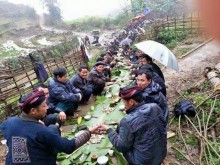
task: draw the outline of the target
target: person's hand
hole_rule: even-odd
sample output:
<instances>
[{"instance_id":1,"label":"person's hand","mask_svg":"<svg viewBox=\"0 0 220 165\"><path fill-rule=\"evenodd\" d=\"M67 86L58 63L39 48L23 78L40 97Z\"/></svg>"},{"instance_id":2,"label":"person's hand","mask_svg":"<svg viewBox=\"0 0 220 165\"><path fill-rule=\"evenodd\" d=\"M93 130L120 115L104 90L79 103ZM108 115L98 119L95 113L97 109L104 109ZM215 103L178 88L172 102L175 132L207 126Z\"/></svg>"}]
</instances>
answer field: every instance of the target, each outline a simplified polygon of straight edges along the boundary
<instances>
[{"instance_id":1,"label":"person's hand","mask_svg":"<svg viewBox=\"0 0 220 165\"><path fill-rule=\"evenodd\" d=\"M107 131L108 127L104 124L99 125L99 128L98 128L100 132Z\"/></svg>"},{"instance_id":2,"label":"person's hand","mask_svg":"<svg viewBox=\"0 0 220 165\"><path fill-rule=\"evenodd\" d=\"M64 112L60 112L59 114L59 118L61 122L65 121L66 119L66 114Z\"/></svg>"},{"instance_id":3,"label":"person's hand","mask_svg":"<svg viewBox=\"0 0 220 165\"><path fill-rule=\"evenodd\" d=\"M100 125L97 125L97 126L89 128L90 133L93 134L101 134L102 133L99 129Z\"/></svg>"}]
</instances>

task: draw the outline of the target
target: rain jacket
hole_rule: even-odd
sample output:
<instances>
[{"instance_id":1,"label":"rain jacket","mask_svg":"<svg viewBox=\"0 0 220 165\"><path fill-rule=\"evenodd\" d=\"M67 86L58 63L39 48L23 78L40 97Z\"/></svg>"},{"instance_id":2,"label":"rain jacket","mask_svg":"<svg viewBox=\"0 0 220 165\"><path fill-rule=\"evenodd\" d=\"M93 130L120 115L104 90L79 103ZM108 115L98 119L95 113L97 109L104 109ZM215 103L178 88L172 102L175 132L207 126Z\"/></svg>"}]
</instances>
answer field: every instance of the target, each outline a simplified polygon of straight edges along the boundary
<instances>
[{"instance_id":1,"label":"rain jacket","mask_svg":"<svg viewBox=\"0 0 220 165\"><path fill-rule=\"evenodd\" d=\"M89 75L88 79L90 83L90 84L94 85L98 85L99 87L99 85L103 86L106 84L104 83L110 80L109 78L105 77L104 72L101 73L96 70L94 70L90 72Z\"/></svg>"},{"instance_id":2,"label":"rain jacket","mask_svg":"<svg viewBox=\"0 0 220 165\"><path fill-rule=\"evenodd\" d=\"M80 101L80 96L76 93L80 93L80 90L72 87L69 82L69 81L64 84L60 82L55 78L53 78L49 83L48 87L49 89L49 103L53 104L55 107L59 102L70 103L76 103Z\"/></svg>"},{"instance_id":3,"label":"rain jacket","mask_svg":"<svg viewBox=\"0 0 220 165\"><path fill-rule=\"evenodd\" d=\"M160 85L156 83L152 80L150 84L147 88L145 88L142 94L144 98L144 101L147 103L154 103L158 104L161 109L163 110L164 116L167 122L168 120L169 111L167 101L165 97L161 92L161 88L162 89Z\"/></svg>"},{"instance_id":4,"label":"rain jacket","mask_svg":"<svg viewBox=\"0 0 220 165\"><path fill-rule=\"evenodd\" d=\"M107 130L108 135L109 139L113 145L118 151L122 152L129 164L136 165L160 165L162 162L166 155L167 149L166 126L166 122L163 117L163 113L161 109L158 105L154 103L148 104L143 103L139 103L127 111L127 115L122 119L118 127L117 132L112 130L111 128Z\"/></svg>"},{"instance_id":5,"label":"rain jacket","mask_svg":"<svg viewBox=\"0 0 220 165\"><path fill-rule=\"evenodd\" d=\"M157 65L153 62L149 64L152 66L154 72L156 72L165 82L165 79L163 73L158 65Z\"/></svg>"},{"instance_id":6,"label":"rain jacket","mask_svg":"<svg viewBox=\"0 0 220 165\"><path fill-rule=\"evenodd\" d=\"M77 74L74 75L70 80L70 84L75 87L81 90L82 91L87 91L87 90L91 92L92 92L92 86L88 84L88 82L86 78L79 77L81 76L77 73Z\"/></svg>"}]
</instances>

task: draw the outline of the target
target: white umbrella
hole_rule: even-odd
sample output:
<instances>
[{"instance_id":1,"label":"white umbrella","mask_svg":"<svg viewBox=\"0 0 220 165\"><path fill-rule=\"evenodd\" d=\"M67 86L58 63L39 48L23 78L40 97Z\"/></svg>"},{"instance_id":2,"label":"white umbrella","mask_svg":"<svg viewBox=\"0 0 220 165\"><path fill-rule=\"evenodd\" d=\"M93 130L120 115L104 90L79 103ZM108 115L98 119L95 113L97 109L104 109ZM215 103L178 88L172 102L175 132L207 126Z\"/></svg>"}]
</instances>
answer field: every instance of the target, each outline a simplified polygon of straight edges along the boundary
<instances>
[{"instance_id":1,"label":"white umbrella","mask_svg":"<svg viewBox=\"0 0 220 165\"><path fill-rule=\"evenodd\" d=\"M140 50L154 59L158 61L164 65L168 67L169 67L174 70L179 71L178 64L177 60L174 54L164 45L157 42L150 40L146 40L148 41L144 41L136 44L134 45Z\"/></svg>"}]
</instances>

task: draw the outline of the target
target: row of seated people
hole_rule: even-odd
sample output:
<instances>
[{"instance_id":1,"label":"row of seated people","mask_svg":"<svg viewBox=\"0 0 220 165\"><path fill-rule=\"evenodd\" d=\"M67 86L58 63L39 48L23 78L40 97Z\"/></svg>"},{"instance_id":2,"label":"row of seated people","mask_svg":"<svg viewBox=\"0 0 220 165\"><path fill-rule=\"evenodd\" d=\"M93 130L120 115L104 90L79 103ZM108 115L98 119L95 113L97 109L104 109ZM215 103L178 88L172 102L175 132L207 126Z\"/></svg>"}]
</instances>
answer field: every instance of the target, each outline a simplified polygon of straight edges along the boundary
<instances>
[{"instance_id":1,"label":"row of seated people","mask_svg":"<svg viewBox=\"0 0 220 165\"><path fill-rule=\"evenodd\" d=\"M101 62L97 62L93 68L90 73L88 67L84 65L80 66L77 73L68 80L67 76L67 72L65 68L56 68L53 73L54 77L49 81L48 86L44 85L39 85L41 86L36 87L36 90L43 91L46 95L47 102L48 108L47 115L43 120L46 126L47 125L58 123L59 125L69 117L70 118L78 117L76 113L75 117L74 114L77 111L79 104L87 104L92 94L95 96L101 94L105 86L105 82L110 81L110 78L106 77L103 72L105 63Z\"/></svg>"}]
</instances>

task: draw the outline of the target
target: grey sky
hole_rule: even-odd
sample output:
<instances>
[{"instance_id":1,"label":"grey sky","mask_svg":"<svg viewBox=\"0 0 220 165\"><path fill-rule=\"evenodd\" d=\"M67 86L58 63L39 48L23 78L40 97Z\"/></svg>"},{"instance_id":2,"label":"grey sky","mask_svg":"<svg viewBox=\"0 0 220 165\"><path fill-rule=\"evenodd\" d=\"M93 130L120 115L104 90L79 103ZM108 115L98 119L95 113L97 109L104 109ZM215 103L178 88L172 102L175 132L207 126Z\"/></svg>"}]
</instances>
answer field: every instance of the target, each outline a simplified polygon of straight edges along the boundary
<instances>
[{"instance_id":1,"label":"grey sky","mask_svg":"<svg viewBox=\"0 0 220 165\"><path fill-rule=\"evenodd\" d=\"M66 20L69 20L85 16L103 16L114 15L130 2L130 0L58 0L60 7L62 11L63 18ZM46 12L46 8L42 6L41 1L39 0L8 0L11 2L15 3L19 3L31 6L35 8L38 13Z\"/></svg>"}]
</instances>

